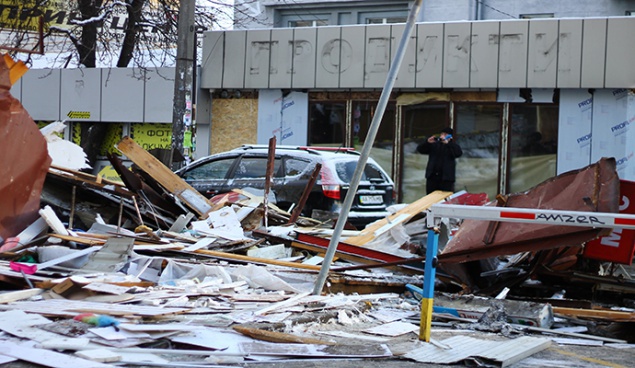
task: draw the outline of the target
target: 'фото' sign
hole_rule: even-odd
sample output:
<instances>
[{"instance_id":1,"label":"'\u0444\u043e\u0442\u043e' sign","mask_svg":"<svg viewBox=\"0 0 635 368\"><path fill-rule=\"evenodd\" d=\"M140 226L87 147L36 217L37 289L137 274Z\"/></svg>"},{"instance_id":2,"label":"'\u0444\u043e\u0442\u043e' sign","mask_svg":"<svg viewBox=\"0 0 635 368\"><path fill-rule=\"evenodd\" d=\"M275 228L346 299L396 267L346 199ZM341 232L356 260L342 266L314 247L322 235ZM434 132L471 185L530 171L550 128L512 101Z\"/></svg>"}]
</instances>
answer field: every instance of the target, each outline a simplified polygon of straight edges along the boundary
<instances>
[{"instance_id":1,"label":"'\u0444\u043e\u0442\u043e' sign","mask_svg":"<svg viewBox=\"0 0 635 368\"><path fill-rule=\"evenodd\" d=\"M587 243L583 253L584 257L623 264L631 265L635 249L635 230L630 230L618 228L614 228L610 234L599 238ZM635 214L635 182L620 180L620 192L621 198L619 212L625 214Z\"/></svg>"}]
</instances>

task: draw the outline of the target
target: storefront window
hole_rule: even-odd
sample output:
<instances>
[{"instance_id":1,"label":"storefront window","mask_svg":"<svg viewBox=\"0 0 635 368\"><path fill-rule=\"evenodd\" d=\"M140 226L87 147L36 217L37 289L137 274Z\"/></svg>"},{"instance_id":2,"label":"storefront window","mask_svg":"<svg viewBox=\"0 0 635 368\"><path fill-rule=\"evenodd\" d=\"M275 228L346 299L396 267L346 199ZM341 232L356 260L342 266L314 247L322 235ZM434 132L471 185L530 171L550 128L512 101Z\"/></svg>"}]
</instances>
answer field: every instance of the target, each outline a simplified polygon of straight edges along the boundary
<instances>
[{"instance_id":1,"label":"storefront window","mask_svg":"<svg viewBox=\"0 0 635 368\"><path fill-rule=\"evenodd\" d=\"M551 105L511 105L510 135L510 146L509 153L510 159L509 192L513 193L527 190L549 178L556 176L556 164L558 133L558 107Z\"/></svg>"},{"instance_id":2,"label":"storefront window","mask_svg":"<svg viewBox=\"0 0 635 368\"><path fill-rule=\"evenodd\" d=\"M411 203L426 195L426 186L425 171L428 159L427 155L419 154L416 150L417 146L424 141L431 135L439 133L443 128L448 126L448 104L418 104L420 105L406 106L403 109L404 118L403 131L403 154L402 177L400 183L400 198L402 203Z\"/></svg>"},{"instance_id":3,"label":"storefront window","mask_svg":"<svg viewBox=\"0 0 635 368\"><path fill-rule=\"evenodd\" d=\"M375 141L371 150L370 157L377 161L382 168L392 176L392 159L394 144L394 138L396 122L396 116L395 114L396 106L394 102L388 104L382 118L376 137ZM361 151L366 138L376 110L377 101L353 101L352 106L352 129L353 145L357 151Z\"/></svg>"},{"instance_id":4,"label":"storefront window","mask_svg":"<svg viewBox=\"0 0 635 368\"><path fill-rule=\"evenodd\" d=\"M499 104L480 105L473 104L455 104L455 134L457 138L456 142L462 147L463 155L457 161L456 182L455 191L465 190L471 193L486 193L490 199L494 199L498 191L500 135L503 106Z\"/></svg>"},{"instance_id":5,"label":"storefront window","mask_svg":"<svg viewBox=\"0 0 635 368\"><path fill-rule=\"evenodd\" d=\"M309 145L331 146L333 147L344 146L344 142L346 135L346 102L342 101L315 101L310 103L309 108L309 135L308 139Z\"/></svg>"}]
</instances>

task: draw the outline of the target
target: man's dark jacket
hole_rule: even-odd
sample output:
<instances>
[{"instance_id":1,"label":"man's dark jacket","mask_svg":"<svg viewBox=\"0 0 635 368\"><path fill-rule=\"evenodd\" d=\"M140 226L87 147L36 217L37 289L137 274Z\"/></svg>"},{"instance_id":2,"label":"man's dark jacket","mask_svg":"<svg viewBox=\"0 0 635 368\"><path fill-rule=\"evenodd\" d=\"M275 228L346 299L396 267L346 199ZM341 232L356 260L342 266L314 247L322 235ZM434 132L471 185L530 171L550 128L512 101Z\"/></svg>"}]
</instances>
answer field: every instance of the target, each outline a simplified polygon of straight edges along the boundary
<instances>
[{"instance_id":1,"label":"man's dark jacket","mask_svg":"<svg viewBox=\"0 0 635 368\"><path fill-rule=\"evenodd\" d=\"M430 179L433 175L436 167L442 175L441 180L446 181L455 181L455 175L456 163L455 159L461 156L463 152L459 145L454 142L454 140L450 140L447 144L442 143L439 141L432 143L426 141L422 143L417 147L417 151L420 153L429 155L429 157L425 175L426 179Z\"/></svg>"}]
</instances>

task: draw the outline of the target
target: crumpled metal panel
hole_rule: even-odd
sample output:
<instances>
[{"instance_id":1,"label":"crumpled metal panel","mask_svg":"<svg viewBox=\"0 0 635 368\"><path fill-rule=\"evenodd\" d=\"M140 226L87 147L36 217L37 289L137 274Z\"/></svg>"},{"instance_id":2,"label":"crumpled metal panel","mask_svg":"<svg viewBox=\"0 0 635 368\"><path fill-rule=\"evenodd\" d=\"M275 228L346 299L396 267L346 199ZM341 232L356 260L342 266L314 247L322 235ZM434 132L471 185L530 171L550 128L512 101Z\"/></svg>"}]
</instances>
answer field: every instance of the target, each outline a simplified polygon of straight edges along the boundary
<instances>
[{"instance_id":1,"label":"crumpled metal panel","mask_svg":"<svg viewBox=\"0 0 635 368\"><path fill-rule=\"evenodd\" d=\"M35 123L19 101L10 94L11 85L10 81L9 70L4 58L0 58L0 147L2 154L2 159L0 167L0 236L5 239L16 235L38 218L38 211L40 207L40 196L51 161L48 153L46 141Z\"/></svg>"},{"instance_id":2,"label":"crumpled metal panel","mask_svg":"<svg viewBox=\"0 0 635 368\"><path fill-rule=\"evenodd\" d=\"M493 226L491 221L465 220L461 225L458 231L445 247L439 257L439 262L450 263L458 263L504 255L514 254L526 251L535 251L566 246L578 246L599 236L608 233L610 229L601 229L525 223L499 222ZM619 179L614 158L605 158L584 168L564 173L548 180L525 192L512 194L507 197L505 206L509 207L598 212L617 213L619 204ZM497 202L491 202L487 205L494 206Z\"/></svg>"}]
</instances>

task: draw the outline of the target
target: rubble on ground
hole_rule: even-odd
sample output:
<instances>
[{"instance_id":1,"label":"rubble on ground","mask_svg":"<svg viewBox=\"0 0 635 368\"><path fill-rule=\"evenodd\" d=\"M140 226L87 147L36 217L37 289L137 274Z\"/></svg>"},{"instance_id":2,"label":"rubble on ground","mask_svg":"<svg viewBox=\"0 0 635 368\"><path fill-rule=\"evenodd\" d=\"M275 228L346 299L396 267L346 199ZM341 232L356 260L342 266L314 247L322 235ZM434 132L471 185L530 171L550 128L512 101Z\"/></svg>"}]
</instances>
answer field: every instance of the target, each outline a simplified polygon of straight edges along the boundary
<instances>
[{"instance_id":1,"label":"rubble on ground","mask_svg":"<svg viewBox=\"0 0 635 368\"><path fill-rule=\"evenodd\" d=\"M38 134L35 124L21 115L20 121L2 120L1 131L20 131L31 138L29 145L1 146L15 158L35 157L29 164L3 166L0 185L3 206L0 212L0 279L3 291L0 295L0 364L21 360L48 366L100 367L110 365L203 366L241 366L250 362L308 359L389 359L444 364L477 361L506 367L556 344L626 344L635 341L630 328L635 318L633 271L628 264L605 263L584 257L582 244L602 235L597 229L585 231L559 243L542 232L538 238L524 235L522 244L530 244L510 253L504 225L487 225L477 232L468 221L446 220L440 227L441 250L432 335L451 331L448 339L424 343L419 340L424 257L426 242L425 210L439 202L484 206L487 197L471 193L434 192L410 204L396 206L392 215L359 230L344 230L323 293L312 293L332 232L333 222L300 217L292 221L292 215L255 193L239 190L208 200L127 136L116 147L135 164L129 170L116 155L108 157L123 181L117 182L82 172L85 160L71 149L57 150L52 164L47 155L32 156L34 152L46 152L54 140L47 131ZM601 199L577 192L616 211L615 189L614 179ZM510 196L487 205L534 206L534 200L523 201L521 196ZM602 161L586 169L611 173L615 163ZM496 247L486 249L463 236L465 232ZM4 82L2 98L9 100L13 112L17 107ZM490 335L465 335L462 331L485 331Z\"/></svg>"}]
</instances>

